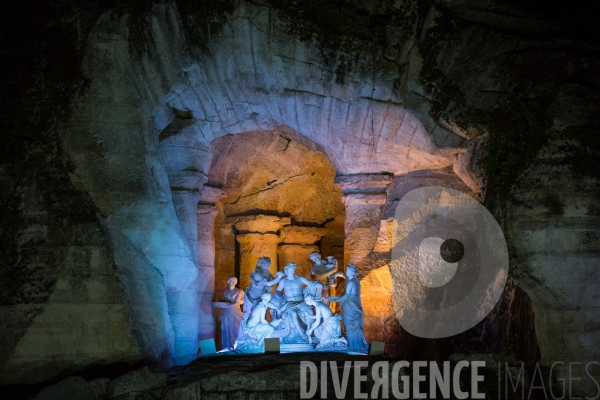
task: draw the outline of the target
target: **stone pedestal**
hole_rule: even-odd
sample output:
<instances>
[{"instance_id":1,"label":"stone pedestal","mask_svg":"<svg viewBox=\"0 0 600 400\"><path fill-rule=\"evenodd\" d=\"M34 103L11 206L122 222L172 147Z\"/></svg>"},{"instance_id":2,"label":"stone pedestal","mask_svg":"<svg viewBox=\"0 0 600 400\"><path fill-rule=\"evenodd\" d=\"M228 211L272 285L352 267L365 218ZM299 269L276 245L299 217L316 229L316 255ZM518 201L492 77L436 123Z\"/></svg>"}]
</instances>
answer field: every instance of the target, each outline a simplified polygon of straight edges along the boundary
<instances>
[{"instance_id":1,"label":"stone pedestal","mask_svg":"<svg viewBox=\"0 0 600 400\"><path fill-rule=\"evenodd\" d=\"M277 246L280 240L279 236L273 233L245 233L236 235L236 239L239 244L240 258L240 269L239 288L246 288L251 283L249 278L256 266L257 261L261 257L269 257L271 261L270 273L274 276L277 270Z\"/></svg>"}]
</instances>

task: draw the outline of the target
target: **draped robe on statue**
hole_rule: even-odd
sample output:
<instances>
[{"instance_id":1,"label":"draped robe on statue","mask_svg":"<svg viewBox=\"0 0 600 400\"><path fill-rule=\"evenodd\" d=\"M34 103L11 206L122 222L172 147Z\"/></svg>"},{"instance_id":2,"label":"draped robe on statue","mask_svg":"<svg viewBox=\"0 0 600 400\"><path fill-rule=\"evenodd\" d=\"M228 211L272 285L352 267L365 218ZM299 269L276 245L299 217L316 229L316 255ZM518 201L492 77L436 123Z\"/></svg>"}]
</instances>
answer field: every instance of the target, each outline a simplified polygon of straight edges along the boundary
<instances>
[{"instance_id":1,"label":"draped robe on statue","mask_svg":"<svg viewBox=\"0 0 600 400\"><path fill-rule=\"evenodd\" d=\"M363 352L367 350L367 342L364 333L364 314L363 312L359 294L348 294L346 300L342 302L342 320L344 324L345 332L350 349L357 352Z\"/></svg>"},{"instance_id":2,"label":"draped robe on statue","mask_svg":"<svg viewBox=\"0 0 600 400\"><path fill-rule=\"evenodd\" d=\"M315 336L319 341L318 347L326 347L340 345L346 345L341 343L337 343L336 340L341 337L341 331L340 320L342 317L338 314L334 314L329 317L324 318L323 322L314 332Z\"/></svg>"},{"instance_id":3,"label":"draped robe on statue","mask_svg":"<svg viewBox=\"0 0 600 400\"><path fill-rule=\"evenodd\" d=\"M226 290L223 295L223 300L227 300L233 304L231 307L223 307L220 314L221 330L221 342L222 348L226 349L230 347L233 347L238 336L243 313L242 312L239 306L244 295L243 291L239 289L235 289L231 290Z\"/></svg>"}]
</instances>

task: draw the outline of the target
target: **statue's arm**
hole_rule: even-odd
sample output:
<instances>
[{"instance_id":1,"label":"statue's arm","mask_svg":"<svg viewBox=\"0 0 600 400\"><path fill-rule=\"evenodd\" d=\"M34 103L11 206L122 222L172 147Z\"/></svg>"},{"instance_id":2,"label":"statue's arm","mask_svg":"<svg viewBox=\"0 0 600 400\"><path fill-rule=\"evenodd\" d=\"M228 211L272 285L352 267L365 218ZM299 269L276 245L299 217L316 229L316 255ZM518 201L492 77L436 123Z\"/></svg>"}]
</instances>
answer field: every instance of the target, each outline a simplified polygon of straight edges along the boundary
<instances>
[{"instance_id":1,"label":"statue's arm","mask_svg":"<svg viewBox=\"0 0 600 400\"><path fill-rule=\"evenodd\" d=\"M236 304L222 301L219 302L213 302L213 307L218 308L229 308Z\"/></svg>"},{"instance_id":2,"label":"statue's arm","mask_svg":"<svg viewBox=\"0 0 600 400\"><path fill-rule=\"evenodd\" d=\"M277 291L282 292L283 292L284 288L283 280L281 280L278 285L276 289Z\"/></svg>"},{"instance_id":3,"label":"statue's arm","mask_svg":"<svg viewBox=\"0 0 600 400\"><path fill-rule=\"evenodd\" d=\"M325 299L331 302L343 302L347 300L350 294L353 294L355 289L354 288L355 283L353 282L347 282L344 294L342 296L332 297L322 297Z\"/></svg>"},{"instance_id":4,"label":"statue's arm","mask_svg":"<svg viewBox=\"0 0 600 400\"><path fill-rule=\"evenodd\" d=\"M300 276L298 277L303 284L307 286L312 282L312 281L304 277Z\"/></svg>"},{"instance_id":5,"label":"statue's arm","mask_svg":"<svg viewBox=\"0 0 600 400\"><path fill-rule=\"evenodd\" d=\"M244 291L242 290L238 290L238 292L234 300L230 302L220 301L222 302L213 302L213 306L219 308L230 308L234 307L239 306L244 303L243 296L244 298Z\"/></svg>"},{"instance_id":6,"label":"statue's arm","mask_svg":"<svg viewBox=\"0 0 600 400\"><path fill-rule=\"evenodd\" d=\"M348 293L343 293L345 294L341 296L331 297L322 297L326 300L332 302L344 302L348 297Z\"/></svg>"},{"instance_id":7,"label":"statue's arm","mask_svg":"<svg viewBox=\"0 0 600 400\"><path fill-rule=\"evenodd\" d=\"M347 282L346 280L346 285L345 290L343 295L338 298L337 302L343 302L347 300L350 295L358 294L357 289L357 282L353 280L348 280Z\"/></svg>"},{"instance_id":8,"label":"statue's arm","mask_svg":"<svg viewBox=\"0 0 600 400\"><path fill-rule=\"evenodd\" d=\"M265 283L265 286L270 287L274 286L274 285L279 283L285 276L281 271L278 271L277 273L277 277Z\"/></svg>"},{"instance_id":9,"label":"statue's arm","mask_svg":"<svg viewBox=\"0 0 600 400\"><path fill-rule=\"evenodd\" d=\"M317 306L316 309L315 322L312 327L309 328L306 332L307 336L310 336L314 330L318 328L320 326L321 322L321 311L320 311Z\"/></svg>"}]
</instances>

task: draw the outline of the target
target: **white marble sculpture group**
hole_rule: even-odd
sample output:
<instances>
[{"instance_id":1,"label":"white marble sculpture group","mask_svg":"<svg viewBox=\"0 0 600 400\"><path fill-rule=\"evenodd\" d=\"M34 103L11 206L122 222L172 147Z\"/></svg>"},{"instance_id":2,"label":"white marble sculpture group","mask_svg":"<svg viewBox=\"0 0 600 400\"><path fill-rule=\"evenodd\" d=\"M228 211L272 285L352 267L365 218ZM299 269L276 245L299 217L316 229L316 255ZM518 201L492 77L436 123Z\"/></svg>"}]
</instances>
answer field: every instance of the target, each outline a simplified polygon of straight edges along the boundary
<instances>
[{"instance_id":1,"label":"white marble sculpture group","mask_svg":"<svg viewBox=\"0 0 600 400\"><path fill-rule=\"evenodd\" d=\"M320 254L316 252L310 255L310 260L314 263L311 269L312 280L295 274L296 263L289 263L273 277L269 271L272 262L266 257L259 258L255 269L250 276L251 284L243 291L235 287L237 280L234 276L228 279L228 288L214 306L222 309L220 317L222 347L252 352L262 352L265 338L280 338L281 344L300 351L305 351L315 348L320 349L344 347L351 351L362 352L367 351L367 344L364 333L364 318L360 297L360 283L357 277L356 267L350 263L346 268L346 274L337 271L337 261L332 257L327 257L327 261L322 260ZM329 296L330 288L335 288L338 276L346 279L344 295L335 297ZM341 315L333 312L327 303L336 302L341 304ZM340 321L343 322L345 337L343 337ZM272 288L276 285L276 291L271 295ZM243 314L240 308L243 304ZM270 318L266 318L269 311Z\"/></svg>"}]
</instances>

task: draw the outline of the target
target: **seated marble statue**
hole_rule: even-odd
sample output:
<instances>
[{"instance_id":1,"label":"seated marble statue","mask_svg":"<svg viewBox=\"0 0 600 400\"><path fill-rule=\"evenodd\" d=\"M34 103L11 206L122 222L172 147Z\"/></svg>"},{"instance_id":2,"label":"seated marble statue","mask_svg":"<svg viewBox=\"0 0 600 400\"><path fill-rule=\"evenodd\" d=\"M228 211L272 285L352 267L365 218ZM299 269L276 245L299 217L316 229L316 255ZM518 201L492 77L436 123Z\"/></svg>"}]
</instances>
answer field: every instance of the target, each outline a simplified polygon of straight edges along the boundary
<instances>
[{"instance_id":1,"label":"seated marble statue","mask_svg":"<svg viewBox=\"0 0 600 400\"><path fill-rule=\"evenodd\" d=\"M312 307L308 306L304 301L304 295L309 293L320 295L323 285L295 274L296 267L296 263L288 263L284 268L286 276L279 283L276 290L283 295L284 303L281 309L281 314L284 320L289 321L294 329L296 334L287 338L288 342L292 341L296 342L309 340L302 325L308 325L309 321L309 317L313 315Z\"/></svg>"},{"instance_id":2,"label":"seated marble statue","mask_svg":"<svg viewBox=\"0 0 600 400\"><path fill-rule=\"evenodd\" d=\"M274 331L282 320L275 320L270 323L266 320L266 313L268 308L272 308L277 309L278 307L270 303L271 297L271 293L265 292L260 296L261 300L252 310L250 314L246 318L245 316L242 324L242 328L247 335L258 344L262 345L265 338L270 338L274 336Z\"/></svg>"},{"instance_id":3,"label":"seated marble statue","mask_svg":"<svg viewBox=\"0 0 600 400\"><path fill-rule=\"evenodd\" d=\"M346 268L346 274L336 273L330 277L330 282L338 276L342 276L346 277L345 291L342 296L330 297L326 297L325 299L332 302L340 302L342 311L342 318L344 325L346 337L349 343L350 350L358 352L367 352L368 346L364 333L364 315L361 302L360 293L360 282L357 277L357 273L356 268L353 264L349 264Z\"/></svg>"},{"instance_id":4,"label":"seated marble statue","mask_svg":"<svg viewBox=\"0 0 600 400\"><path fill-rule=\"evenodd\" d=\"M219 317L221 324L221 345L223 349L230 349L234 347L239 331L242 316L242 312L240 307L243 303L244 291L235 287L238 281L236 277L230 277L227 282L229 288L224 291L223 295L219 300L219 302L213 302L213 306L222 309Z\"/></svg>"},{"instance_id":5,"label":"seated marble statue","mask_svg":"<svg viewBox=\"0 0 600 400\"><path fill-rule=\"evenodd\" d=\"M309 343L312 343L312 334L314 333L319 342L316 348L336 346L346 346L348 343L345 338L341 337L341 330L340 321L342 317L338 314L334 314L328 306L319 299L312 295L308 295L304 297L306 304L315 308L315 316L308 317L315 322L306 331Z\"/></svg>"},{"instance_id":6,"label":"seated marble statue","mask_svg":"<svg viewBox=\"0 0 600 400\"><path fill-rule=\"evenodd\" d=\"M279 283L285 274L280 271L277 272L277 276L273 277L269 271L271 264L270 258L266 257L262 257L258 259L255 269L250 276L251 285L246 288L244 302L244 314L249 314L254 306L260 302L260 297L264 292L269 292L271 287Z\"/></svg>"}]
</instances>

